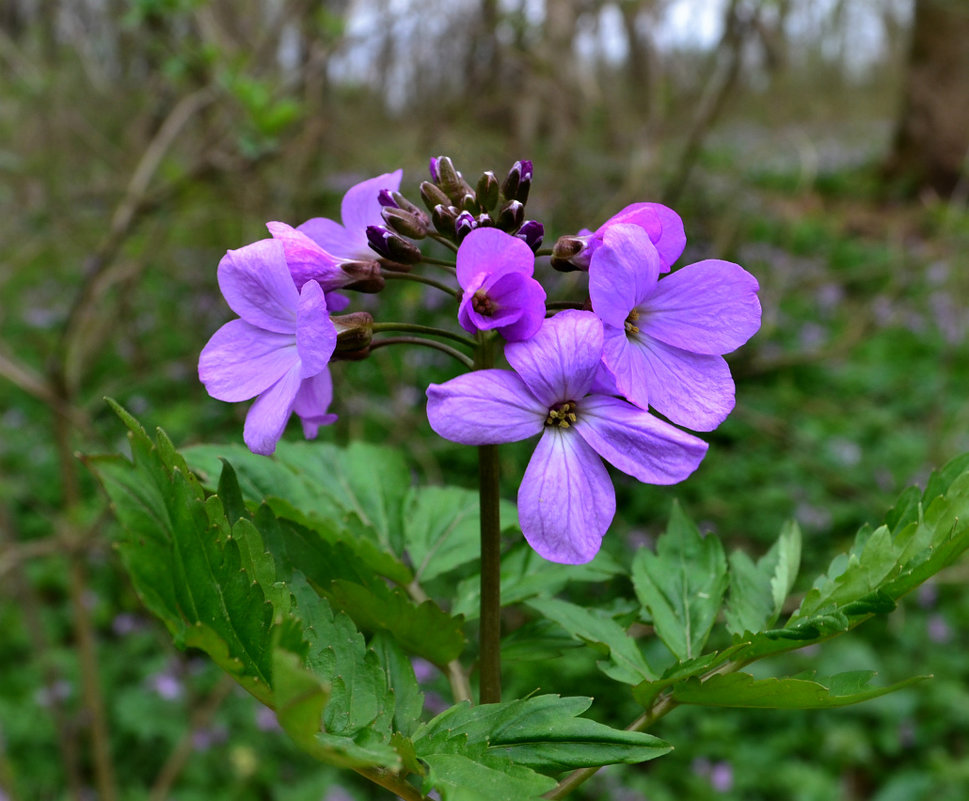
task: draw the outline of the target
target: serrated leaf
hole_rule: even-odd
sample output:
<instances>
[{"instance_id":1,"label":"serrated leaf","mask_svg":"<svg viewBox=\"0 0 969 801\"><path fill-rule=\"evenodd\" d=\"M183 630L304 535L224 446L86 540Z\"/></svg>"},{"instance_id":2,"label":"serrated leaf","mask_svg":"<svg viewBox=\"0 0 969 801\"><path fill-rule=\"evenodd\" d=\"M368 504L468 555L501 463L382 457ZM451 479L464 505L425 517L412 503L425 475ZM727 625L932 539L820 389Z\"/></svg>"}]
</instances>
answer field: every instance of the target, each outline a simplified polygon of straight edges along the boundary
<instances>
[{"instance_id":1,"label":"serrated leaf","mask_svg":"<svg viewBox=\"0 0 969 801\"><path fill-rule=\"evenodd\" d=\"M599 610L589 610L559 599L547 598L533 598L526 603L537 612L553 620L577 639L598 648L607 658L596 663L604 673L617 681L633 685L656 678L656 674L648 664L639 646L615 620Z\"/></svg>"},{"instance_id":2,"label":"serrated leaf","mask_svg":"<svg viewBox=\"0 0 969 801\"><path fill-rule=\"evenodd\" d=\"M733 634L742 635L748 632L755 633L772 625L777 619L796 578L800 562L801 542L800 528L792 521L785 524L778 539L767 553L755 564L743 551L736 551L730 555L730 594L725 610L726 628Z\"/></svg>"},{"instance_id":3,"label":"serrated leaf","mask_svg":"<svg viewBox=\"0 0 969 801\"><path fill-rule=\"evenodd\" d=\"M503 604L507 606L524 602L539 595L554 596L571 583L599 583L607 581L624 572L623 567L607 553L601 550L592 562L580 565L568 565L552 563L543 559L524 542L502 554L501 573L501 596ZM459 583L452 614L463 615L466 620L476 620L479 614L480 592L480 578L476 575Z\"/></svg>"},{"instance_id":4,"label":"serrated leaf","mask_svg":"<svg viewBox=\"0 0 969 801\"><path fill-rule=\"evenodd\" d=\"M480 521L478 492L454 487L416 487L411 489L404 516L405 546L418 581L428 581L480 557ZM514 504L501 501L500 516L503 530L517 525L517 514Z\"/></svg>"},{"instance_id":5,"label":"serrated leaf","mask_svg":"<svg viewBox=\"0 0 969 801\"><path fill-rule=\"evenodd\" d=\"M412 734L419 724L423 709L424 695L420 688L410 659L393 638L387 634L379 633L371 641L370 646L377 656L386 680L386 689L394 697L394 708L393 729L408 737Z\"/></svg>"},{"instance_id":6,"label":"serrated leaf","mask_svg":"<svg viewBox=\"0 0 969 801\"><path fill-rule=\"evenodd\" d=\"M716 674L702 682L694 678L674 687L673 698L680 703L710 706L784 709L816 709L838 707L854 704L896 691L929 678L929 676L917 676L885 687L871 687L870 682L875 675L874 671L853 671L822 678L777 678L757 679L746 673Z\"/></svg>"},{"instance_id":7,"label":"serrated leaf","mask_svg":"<svg viewBox=\"0 0 969 801\"><path fill-rule=\"evenodd\" d=\"M632 576L637 596L649 613L657 634L678 659L683 660L699 656L717 616L728 581L726 560L720 540L712 534L702 538L696 527L682 511L678 503L674 503L667 530L657 541L655 553L646 549L639 550L633 560Z\"/></svg>"},{"instance_id":8,"label":"serrated leaf","mask_svg":"<svg viewBox=\"0 0 969 801\"><path fill-rule=\"evenodd\" d=\"M542 794L556 786L555 780L524 767L505 761L488 763L457 753L428 754L422 758L428 769L424 784L425 793L436 788L444 801L528 801L541 799Z\"/></svg>"}]
</instances>

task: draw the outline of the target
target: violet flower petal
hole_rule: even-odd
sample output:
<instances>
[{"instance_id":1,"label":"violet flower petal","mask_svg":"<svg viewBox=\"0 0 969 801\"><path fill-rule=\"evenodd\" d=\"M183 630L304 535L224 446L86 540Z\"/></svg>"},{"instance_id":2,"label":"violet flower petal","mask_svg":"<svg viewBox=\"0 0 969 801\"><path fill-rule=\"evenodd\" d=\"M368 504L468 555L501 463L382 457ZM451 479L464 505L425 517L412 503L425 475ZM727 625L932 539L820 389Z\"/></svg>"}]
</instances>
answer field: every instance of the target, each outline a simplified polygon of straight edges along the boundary
<instances>
[{"instance_id":1,"label":"violet flower petal","mask_svg":"<svg viewBox=\"0 0 969 801\"><path fill-rule=\"evenodd\" d=\"M283 245L287 265L297 289L301 289L307 281L318 281L325 290L332 290L344 286L347 282L346 274L340 268L341 260L329 253L305 233L282 222L268 222L266 225L274 239Z\"/></svg>"},{"instance_id":2,"label":"violet flower petal","mask_svg":"<svg viewBox=\"0 0 969 801\"><path fill-rule=\"evenodd\" d=\"M551 561L568 564L580 564L588 562L598 553L602 538L611 523L615 513L615 493L606 468L594 450L575 432L558 428L547 428L537 446L526 469L518 494L519 520L525 539L539 555Z\"/></svg>"},{"instance_id":3,"label":"violet flower petal","mask_svg":"<svg viewBox=\"0 0 969 801\"><path fill-rule=\"evenodd\" d=\"M514 302L518 305L520 313L517 319L510 324L499 328L499 332L507 342L521 341L529 339L537 333L544 323L546 311L545 303L547 296L545 290L534 278L524 276L515 295ZM503 302L502 297L497 296L499 303ZM513 276L505 276L502 280Z\"/></svg>"},{"instance_id":4,"label":"violet flower petal","mask_svg":"<svg viewBox=\"0 0 969 801\"><path fill-rule=\"evenodd\" d=\"M683 267L660 281L641 307L642 313L637 325L642 333L669 344L695 353L721 355L740 347L760 328L761 308L757 295L759 284L753 276L737 264L725 261L710 259Z\"/></svg>"},{"instance_id":5,"label":"violet flower petal","mask_svg":"<svg viewBox=\"0 0 969 801\"><path fill-rule=\"evenodd\" d=\"M659 254L643 230L635 226L622 224L609 228L603 236L603 243L595 252L589 265L589 293L592 306L596 313L605 324L622 328L630 312L654 291L661 266Z\"/></svg>"},{"instance_id":6,"label":"violet flower petal","mask_svg":"<svg viewBox=\"0 0 969 801\"><path fill-rule=\"evenodd\" d=\"M683 480L696 470L707 451L707 443L667 423L621 399L604 396L590 396L579 402L579 414L574 429L600 456L614 466L644 483L663 485L676 483Z\"/></svg>"},{"instance_id":7,"label":"violet flower petal","mask_svg":"<svg viewBox=\"0 0 969 801\"><path fill-rule=\"evenodd\" d=\"M222 293L231 309L247 322L265 330L280 333L294 333L296 328L295 310L297 305L298 294L285 259L285 252L282 244L270 239L255 242L235 250L229 250L221 260L218 267L218 282Z\"/></svg>"},{"instance_id":8,"label":"violet flower petal","mask_svg":"<svg viewBox=\"0 0 969 801\"><path fill-rule=\"evenodd\" d=\"M296 333L296 341L299 357L302 363L301 378L310 378L324 370L335 348L337 337L336 329L329 316L323 290L318 283L311 281L304 285L300 295L298 307L298 325Z\"/></svg>"},{"instance_id":9,"label":"violet flower petal","mask_svg":"<svg viewBox=\"0 0 969 801\"><path fill-rule=\"evenodd\" d=\"M219 400L233 402L248 400L268 389L299 362L294 335L266 331L240 319L234 319L224 325L214 333L200 354L198 370L200 380L210 395Z\"/></svg>"},{"instance_id":10,"label":"violet flower petal","mask_svg":"<svg viewBox=\"0 0 969 801\"><path fill-rule=\"evenodd\" d=\"M329 369L325 369L313 377L302 380L293 405L293 411L300 417L305 439L315 439L321 426L331 424L337 420L337 415L326 412L333 398L332 378Z\"/></svg>"},{"instance_id":11,"label":"violet flower petal","mask_svg":"<svg viewBox=\"0 0 969 801\"><path fill-rule=\"evenodd\" d=\"M366 236L366 226L371 225L379 225L382 221L381 207L379 196L381 190L399 191L402 175L402 168L390 173L385 173L359 183L349 189L344 196L341 205L341 215L343 226L350 232L355 234L361 250L365 253L370 252Z\"/></svg>"},{"instance_id":12,"label":"violet flower petal","mask_svg":"<svg viewBox=\"0 0 969 801\"><path fill-rule=\"evenodd\" d=\"M339 223L329 218L318 217L310 219L298 226L296 230L306 235L324 250L343 260L356 260L366 258L373 258L373 253L370 249L368 242L365 253L361 249L361 244L358 236Z\"/></svg>"},{"instance_id":13,"label":"violet flower petal","mask_svg":"<svg viewBox=\"0 0 969 801\"><path fill-rule=\"evenodd\" d=\"M496 276L511 272L521 273L531 277L534 272L534 254L525 242L496 228L476 228L467 235L459 247L456 258L456 272L459 285L467 289L476 274L486 272Z\"/></svg>"},{"instance_id":14,"label":"violet flower petal","mask_svg":"<svg viewBox=\"0 0 969 801\"><path fill-rule=\"evenodd\" d=\"M440 385L432 384L427 389L427 416L432 429L445 439L467 445L498 444L519 441L542 432L548 409L530 393L522 380L512 372L506 370L488 369L464 374Z\"/></svg>"},{"instance_id":15,"label":"violet flower petal","mask_svg":"<svg viewBox=\"0 0 969 801\"><path fill-rule=\"evenodd\" d=\"M658 203L642 202L629 205L601 226L598 232L603 232L607 227L618 224L635 224L645 230L658 251L662 262L661 273L669 272L671 266L681 255L685 247L686 237L683 222L679 215L668 207Z\"/></svg>"},{"instance_id":16,"label":"violet flower petal","mask_svg":"<svg viewBox=\"0 0 969 801\"><path fill-rule=\"evenodd\" d=\"M465 291L459 306L458 318L460 326L470 333L475 333L479 330L489 330L511 325L521 317L523 311L518 302L522 283L533 279L514 273L495 276L487 273L478 273L473 279ZM494 310L492 314L486 315L474 309L474 296L479 291L484 292L493 305ZM544 304L542 308L544 314Z\"/></svg>"},{"instance_id":17,"label":"violet flower petal","mask_svg":"<svg viewBox=\"0 0 969 801\"><path fill-rule=\"evenodd\" d=\"M721 356L692 353L646 337L630 340L630 358L648 389L648 404L676 424L698 431L712 431L729 415L735 404L735 387L727 363ZM634 387L625 385L618 374L617 382L626 398L637 405L641 405Z\"/></svg>"},{"instance_id":18,"label":"violet flower petal","mask_svg":"<svg viewBox=\"0 0 969 801\"><path fill-rule=\"evenodd\" d=\"M244 441L251 451L258 454L269 455L273 453L291 415L293 404L301 383L299 366L295 365L272 386L258 397L248 411L244 427Z\"/></svg>"},{"instance_id":19,"label":"violet flower petal","mask_svg":"<svg viewBox=\"0 0 969 801\"><path fill-rule=\"evenodd\" d=\"M505 349L506 359L546 410L554 404L568 400L578 400L586 395L594 380L602 354L603 342L603 330L601 321L590 312L568 310L561 312L546 320L532 337L522 342L510 342Z\"/></svg>"}]
</instances>

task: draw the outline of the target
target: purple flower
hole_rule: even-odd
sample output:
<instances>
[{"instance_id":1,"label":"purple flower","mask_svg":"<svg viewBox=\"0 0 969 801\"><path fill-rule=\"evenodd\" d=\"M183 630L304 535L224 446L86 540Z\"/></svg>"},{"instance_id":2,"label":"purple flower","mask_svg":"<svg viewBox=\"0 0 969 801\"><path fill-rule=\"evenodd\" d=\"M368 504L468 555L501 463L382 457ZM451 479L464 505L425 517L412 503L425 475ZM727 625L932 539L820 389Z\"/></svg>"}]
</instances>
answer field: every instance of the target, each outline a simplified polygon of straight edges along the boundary
<instances>
[{"instance_id":1,"label":"purple flower","mask_svg":"<svg viewBox=\"0 0 969 801\"><path fill-rule=\"evenodd\" d=\"M581 564L594 558L615 513L615 493L602 459L644 483L669 484L683 480L696 469L708 449L705 443L621 399L592 391L603 348L603 324L590 312L567 311L547 320L530 340L507 344L504 354L514 370L479 370L428 388L428 418L434 431L448 440L470 445L509 443L542 434L524 475L518 494L519 520L527 541L541 556L555 562Z\"/></svg>"},{"instance_id":2,"label":"purple flower","mask_svg":"<svg viewBox=\"0 0 969 801\"><path fill-rule=\"evenodd\" d=\"M660 281L663 259L646 233L636 225L619 224L608 228L589 268L591 305L606 329L603 362L613 375L620 394L641 408L652 407L678 425L702 431L715 429L734 407L734 383L723 355L744 344L760 327L761 308L756 294L759 288L757 281L739 265L719 260L705 260L682 268Z\"/></svg>"},{"instance_id":3,"label":"purple flower","mask_svg":"<svg viewBox=\"0 0 969 801\"><path fill-rule=\"evenodd\" d=\"M496 329L508 342L528 339L539 329L545 316L545 291L532 276L534 271L534 253L524 241L494 228L478 228L468 233L458 250L456 264L458 282L464 291L458 314L459 323L467 332Z\"/></svg>"},{"instance_id":4,"label":"purple flower","mask_svg":"<svg viewBox=\"0 0 969 801\"><path fill-rule=\"evenodd\" d=\"M617 225L633 225L645 231L660 257L660 273L669 272L672 266L682 253L686 242L685 230L681 219L675 211L661 204L648 202L639 202L628 206L605 222L594 233L584 229L575 237L565 237L572 249L566 260L579 269L588 270L609 229Z\"/></svg>"},{"instance_id":5,"label":"purple flower","mask_svg":"<svg viewBox=\"0 0 969 801\"><path fill-rule=\"evenodd\" d=\"M336 419L325 411L333 395L327 364L336 344L337 331L330 319L323 290L316 281L307 281L298 292L290 274L282 244L275 240L262 240L236 250L228 250L218 267L219 286L228 304L240 317L225 324L208 341L199 358L199 377L212 397L231 402L257 398L247 414L243 438L252 452L271 455L293 411L302 418L305 436L313 438L319 427Z\"/></svg>"},{"instance_id":6,"label":"purple flower","mask_svg":"<svg viewBox=\"0 0 969 801\"><path fill-rule=\"evenodd\" d=\"M399 169L393 172L380 175L351 187L344 196L341 206L342 225L328 218L313 218L298 226L298 230L304 233L324 250L341 260L358 260L369 261L373 259L373 253L370 249L366 233L367 225L383 225L380 197L382 190L398 192L403 172Z\"/></svg>"}]
</instances>

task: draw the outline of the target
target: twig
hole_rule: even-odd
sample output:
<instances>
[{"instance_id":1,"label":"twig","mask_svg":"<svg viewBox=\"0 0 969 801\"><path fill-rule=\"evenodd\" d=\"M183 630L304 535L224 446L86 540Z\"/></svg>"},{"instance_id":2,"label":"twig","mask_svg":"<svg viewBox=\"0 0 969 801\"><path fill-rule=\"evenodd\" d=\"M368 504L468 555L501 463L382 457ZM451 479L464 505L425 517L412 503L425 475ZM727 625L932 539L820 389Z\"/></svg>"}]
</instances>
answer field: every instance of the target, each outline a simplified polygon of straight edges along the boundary
<instances>
[{"instance_id":1,"label":"twig","mask_svg":"<svg viewBox=\"0 0 969 801\"><path fill-rule=\"evenodd\" d=\"M220 680L201 705L196 707L191 717L189 728L183 735L162 767L152 786L149 795L149 801L165 801L172 787L194 751L194 735L208 726L218 709L233 689L235 683L228 674L223 674Z\"/></svg>"}]
</instances>

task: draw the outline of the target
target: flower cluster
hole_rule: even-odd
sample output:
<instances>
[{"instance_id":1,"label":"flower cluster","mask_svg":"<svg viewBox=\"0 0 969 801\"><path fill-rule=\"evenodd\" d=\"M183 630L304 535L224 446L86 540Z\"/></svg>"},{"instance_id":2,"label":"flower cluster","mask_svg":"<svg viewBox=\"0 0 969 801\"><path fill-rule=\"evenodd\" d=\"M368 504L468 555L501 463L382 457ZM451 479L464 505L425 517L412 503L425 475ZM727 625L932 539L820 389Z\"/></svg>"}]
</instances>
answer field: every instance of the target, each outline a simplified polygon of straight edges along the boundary
<instances>
[{"instance_id":1,"label":"flower cluster","mask_svg":"<svg viewBox=\"0 0 969 801\"><path fill-rule=\"evenodd\" d=\"M204 348L199 363L199 377L213 397L230 402L256 398L247 416L243 439L255 453L272 454L292 412L298 414L308 439L333 420L330 360L365 358L374 347L395 343L422 344L450 353L467 366L482 366L480 356L502 341L509 369L475 369L427 390L427 415L432 429L446 439L468 445L509 443L541 435L521 482L518 498L521 528L530 545L546 559L579 564L593 559L616 511L615 493L604 462L644 483L673 484L697 469L707 450L706 442L683 430L710 431L719 425L734 407L734 385L724 355L744 344L761 326L757 281L737 264L711 258L673 270L687 242L682 221L674 211L658 203L633 203L593 231L560 237L551 249L541 250L544 227L524 214L534 172L531 161L517 161L501 182L488 170L472 186L445 156L430 160L430 180L419 185L423 209L400 193L401 170L353 186L342 200L342 223L317 217L295 227L279 222L267 223L271 237L227 253L219 266L219 284L230 308L240 316L219 329ZM413 323L377 321L364 312L333 317L350 303L343 291L381 292L390 277L417 281L455 296L457 323L470 337ZM546 257L556 271L579 270L588 273L588 296L548 303L547 285L536 277L536 258ZM380 338L381 333L416 330L466 345L471 355L427 337ZM419 265L449 274L447 283L416 272Z\"/></svg>"}]
</instances>

